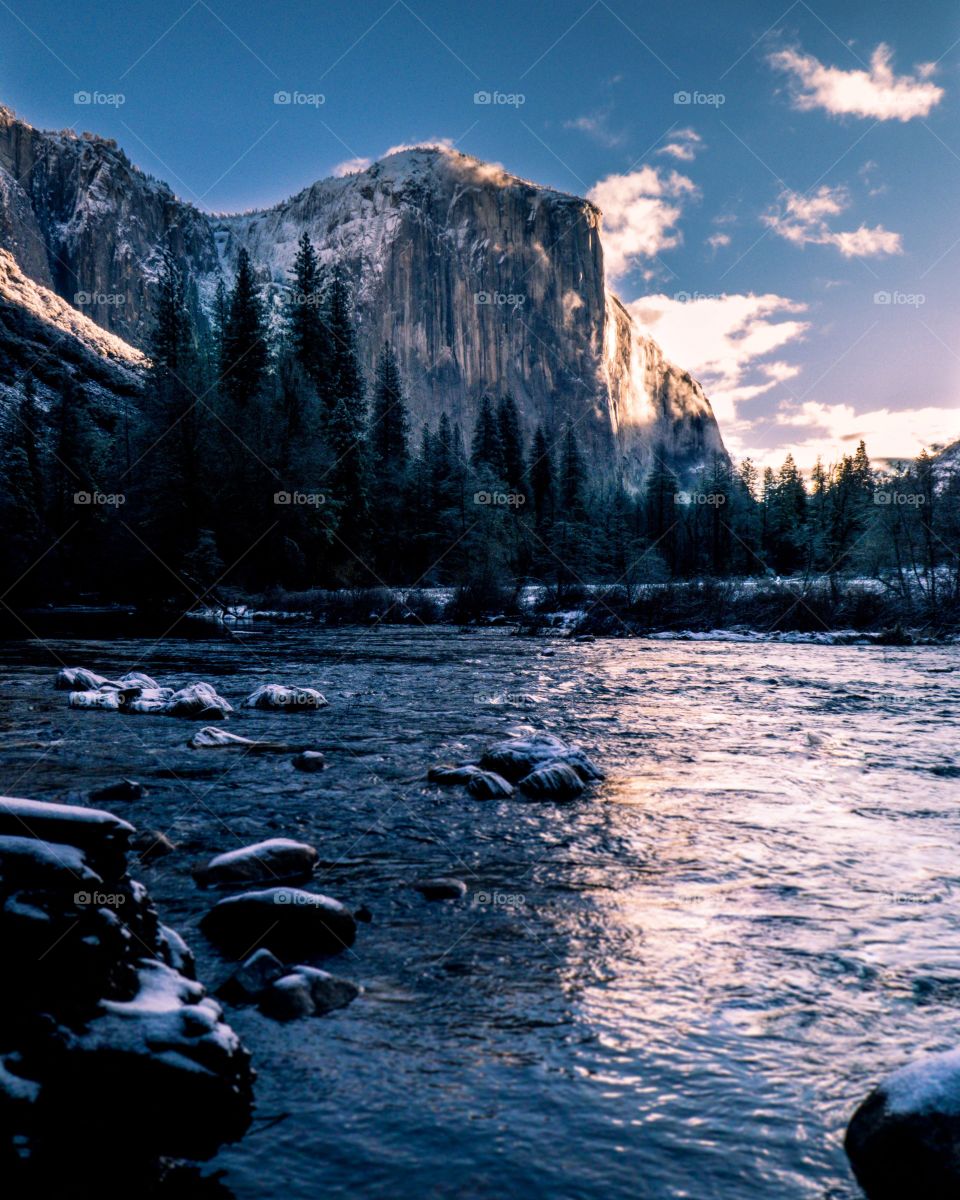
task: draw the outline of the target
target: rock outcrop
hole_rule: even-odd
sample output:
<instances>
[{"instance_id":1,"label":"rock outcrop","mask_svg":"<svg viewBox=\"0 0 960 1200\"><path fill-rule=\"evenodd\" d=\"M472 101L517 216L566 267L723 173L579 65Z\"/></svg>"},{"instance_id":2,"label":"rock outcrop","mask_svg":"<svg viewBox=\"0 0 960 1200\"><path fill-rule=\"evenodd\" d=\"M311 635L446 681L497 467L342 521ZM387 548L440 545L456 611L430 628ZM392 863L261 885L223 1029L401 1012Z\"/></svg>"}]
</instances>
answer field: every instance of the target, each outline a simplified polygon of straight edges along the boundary
<instances>
[{"instance_id":1,"label":"rock outcrop","mask_svg":"<svg viewBox=\"0 0 960 1200\"><path fill-rule=\"evenodd\" d=\"M179 935L161 925L144 887L126 875L126 851L133 827L106 811L2 797L0 801L0 925L6 985L0 996L0 1160L10 1194L25 1194L19 1186L34 1170L50 1172L58 1162L87 1176L109 1171L116 1183L163 1157L207 1159L223 1142L241 1137L250 1121L253 1079L247 1051L194 977L192 957ZM124 1189L105 1188L103 1194L122 1194Z\"/></svg>"},{"instance_id":2,"label":"rock outcrop","mask_svg":"<svg viewBox=\"0 0 960 1200\"><path fill-rule=\"evenodd\" d=\"M209 310L218 279L231 280L240 248L250 252L277 320L291 294L290 270L300 235L308 231L324 264L341 263L356 290L360 350L369 375L383 341L391 340L400 356L415 425L435 422L444 410L470 434L482 394L514 393L528 437L539 422L556 432L566 419L574 422L596 470L611 471L622 464L628 480L638 483L656 456L682 472L726 451L709 404L696 380L670 363L606 287L601 239L602 213L590 201L520 179L495 166L448 149L416 148L391 155L352 176L322 180L271 209L230 217L206 216L132 165L114 143L87 134L43 133L0 108L0 241L28 277L85 311L95 322L142 349L150 329L160 246L169 241L190 276L190 299L198 316Z\"/></svg>"}]
</instances>

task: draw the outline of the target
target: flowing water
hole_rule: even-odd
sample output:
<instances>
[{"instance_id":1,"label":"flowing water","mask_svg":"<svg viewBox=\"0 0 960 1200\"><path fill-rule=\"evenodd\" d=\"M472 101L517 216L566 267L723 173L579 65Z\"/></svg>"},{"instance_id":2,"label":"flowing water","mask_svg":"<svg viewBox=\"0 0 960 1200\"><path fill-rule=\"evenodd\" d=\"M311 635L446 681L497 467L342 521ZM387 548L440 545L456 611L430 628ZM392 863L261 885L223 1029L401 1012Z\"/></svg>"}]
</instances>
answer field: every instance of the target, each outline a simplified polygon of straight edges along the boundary
<instances>
[{"instance_id":1,"label":"flowing water","mask_svg":"<svg viewBox=\"0 0 960 1200\"><path fill-rule=\"evenodd\" d=\"M110 806L142 828L165 830L180 850L139 872L163 915L195 948L200 978L215 987L229 970L196 928L215 896L194 886L189 868L209 855L268 836L297 836L320 849L319 890L372 912L352 951L327 964L367 988L345 1011L279 1026L252 1009L227 1009L258 1067L257 1119L247 1137L212 1163L239 1200L270 1197L555 1198L738 1200L839 1200L858 1196L840 1144L849 1113L881 1075L919 1054L960 1042L960 664L957 649L622 641L540 643L493 630L390 629L325 632L278 630L199 641L62 641L5 645L0 784L7 794L59 800L128 775L147 785L143 799ZM332 705L313 714L235 713L235 732L307 743L325 751L329 768L319 776L296 773L288 758L185 749L192 723L168 718L71 711L51 683L60 661L110 675L139 667L168 684L207 679L234 701L268 680L319 686ZM478 801L422 781L430 763L471 758L490 741L520 727L546 728L585 745L609 778L573 805ZM469 885L466 901L427 903L406 885L421 875L456 875Z\"/></svg>"}]
</instances>

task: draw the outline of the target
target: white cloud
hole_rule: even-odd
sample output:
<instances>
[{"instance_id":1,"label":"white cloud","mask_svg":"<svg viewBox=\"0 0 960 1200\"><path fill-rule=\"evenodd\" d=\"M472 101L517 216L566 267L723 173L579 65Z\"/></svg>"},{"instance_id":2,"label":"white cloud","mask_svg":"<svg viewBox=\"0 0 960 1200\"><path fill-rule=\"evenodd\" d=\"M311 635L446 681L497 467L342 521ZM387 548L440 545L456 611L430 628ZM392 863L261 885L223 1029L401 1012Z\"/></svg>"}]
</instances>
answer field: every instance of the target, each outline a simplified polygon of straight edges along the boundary
<instances>
[{"instance_id":1,"label":"white cloud","mask_svg":"<svg viewBox=\"0 0 960 1200\"><path fill-rule=\"evenodd\" d=\"M882 42L872 54L869 69L844 70L826 66L815 57L794 49L786 49L769 56L770 65L791 75L794 91L793 101L796 108L807 111L820 108L834 115L847 115L905 122L917 117L926 117L942 98L945 91L931 81L935 64L919 64L914 75L895 75L891 65L892 51Z\"/></svg>"},{"instance_id":2,"label":"white cloud","mask_svg":"<svg viewBox=\"0 0 960 1200\"><path fill-rule=\"evenodd\" d=\"M715 250L730 245L732 240L731 235L721 232L717 232L706 239L706 244Z\"/></svg>"},{"instance_id":3,"label":"white cloud","mask_svg":"<svg viewBox=\"0 0 960 1200\"><path fill-rule=\"evenodd\" d=\"M807 244L832 245L846 258L902 254L902 236L881 226L869 227L862 225L854 231L835 231L830 228L828 219L845 211L850 205L850 194L843 188L831 188L825 185L809 196L788 190L782 194L778 210L766 214L762 219L776 234L801 247Z\"/></svg>"},{"instance_id":4,"label":"white cloud","mask_svg":"<svg viewBox=\"0 0 960 1200\"><path fill-rule=\"evenodd\" d=\"M371 165L372 159L365 157L359 156L341 162L335 165L332 170L332 176L339 178L361 172Z\"/></svg>"},{"instance_id":5,"label":"white cloud","mask_svg":"<svg viewBox=\"0 0 960 1200\"><path fill-rule=\"evenodd\" d=\"M726 294L685 299L658 294L640 298L627 306L640 324L649 330L668 358L692 371L702 382L716 412L725 436L736 427L737 404L767 392L797 373L799 369L784 361L762 362L767 355L803 338L809 324L798 318L806 306L782 296L769 294Z\"/></svg>"},{"instance_id":6,"label":"white cloud","mask_svg":"<svg viewBox=\"0 0 960 1200\"><path fill-rule=\"evenodd\" d=\"M704 148L701 136L691 128L684 128L673 133L673 140L656 151L657 155L667 155L680 161L689 162L693 161L697 153Z\"/></svg>"},{"instance_id":7,"label":"white cloud","mask_svg":"<svg viewBox=\"0 0 960 1200\"><path fill-rule=\"evenodd\" d=\"M896 410L881 408L858 413L849 404L826 404L816 401L782 401L773 421L755 422L758 431L768 432L772 424L778 435L774 446L751 447L750 429L740 431L740 453L748 453L763 465L778 465L789 451L802 469L808 470L819 456L828 464L853 451L862 437L873 460L914 458L925 448L955 440L960 429L960 413L956 409L931 407Z\"/></svg>"},{"instance_id":8,"label":"white cloud","mask_svg":"<svg viewBox=\"0 0 960 1200\"><path fill-rule=\"evenodd\" d=\"M682 214L682 200L697 195L697 188L690 179L675 171L666 172L652 166L644 166L640 170L624 175L612 174L601 180L588 192L588 198L599 206L603 214L602 238L607 279L614 279L625 275L642 259L649 259L677 245L682 239L676 225Z\"/></svg>"},{"instance_id":9,"label":"white cloud","mask_svg":"<svg viewBox=\"0 0 960 1200\"><path fill-rule=\"evenodd\" d=\"M609 124L610 108L592 114L582 115L563 122L563 128L584 133L603 145L611 148L622 144L625 139L623 134L610 129Z\"/></svg>"}]
</instances>

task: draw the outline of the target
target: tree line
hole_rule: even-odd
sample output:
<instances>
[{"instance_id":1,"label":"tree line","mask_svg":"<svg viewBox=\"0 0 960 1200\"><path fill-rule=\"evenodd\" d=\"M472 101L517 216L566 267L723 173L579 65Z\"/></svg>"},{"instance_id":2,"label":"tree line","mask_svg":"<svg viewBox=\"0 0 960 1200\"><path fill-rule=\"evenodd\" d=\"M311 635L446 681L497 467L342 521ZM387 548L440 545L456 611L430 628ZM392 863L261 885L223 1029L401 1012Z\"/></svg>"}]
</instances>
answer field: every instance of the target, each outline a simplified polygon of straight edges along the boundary
<instances>
[{"instance_id":1,"label":"tree line","mask_svg":"<svg viewBox=\"0 0 960 1200\"><path fill-rule=\"evenodd\" d=\"M299 241L281 322L270 320L249 256L241 249L232 289L218 286L210 322L195 320L186 280L172 253L161 256L148 375L142 399L119 406L65 374L54 405L40 404L30 372L23 380L3 438L0 490L0 550L4 585L20 600L182 598L189 593L376 586L455 586L481 604L521 582L538 581L563 589L598 582L625 586L700 576L881 574L904 589L958 587L957 481L938 476L929 456L881 472L872 467L864 445L829 468L818 463L807 482L789 455L779 471L759 471L748 458L737 466L720 456L681 477L656 456L640 491L589 471L574 423L537 428L528 440L512 395L483 395L473 428L465 431L444 412L435 426L413 427L397 354L384 344L369 385L361 368L351 290L341 269L323 270L308 234Z\"/></svg>"}]
</instances>

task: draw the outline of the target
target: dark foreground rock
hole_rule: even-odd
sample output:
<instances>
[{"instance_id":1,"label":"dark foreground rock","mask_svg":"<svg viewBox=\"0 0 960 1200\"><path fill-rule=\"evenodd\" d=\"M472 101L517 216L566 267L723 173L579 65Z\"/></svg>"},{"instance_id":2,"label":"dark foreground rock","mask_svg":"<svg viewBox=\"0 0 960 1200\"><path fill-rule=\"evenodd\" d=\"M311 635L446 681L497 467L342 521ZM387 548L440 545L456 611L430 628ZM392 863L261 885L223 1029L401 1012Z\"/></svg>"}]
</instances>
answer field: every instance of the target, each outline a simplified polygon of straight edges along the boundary
<instances>
[{"instance_id":1,"label":"dark foreground rock","mask_svg":"<svg viewBox=\"0 0 960 1200\"><path fill-rule=\"evenodd\" d=\"M955 1200L960 1196L960 1049L918 1060L888 1077L863 1101L851 1120L845 1137L845 1148L857 1179L870 1200Z\"/></svg>"},{"instance_id":2,"label":"dark foreground rock","mask_svg":"<svg viewBox=\"0 0 960 1200\"><path fill-rule=\"evenodd\" d=\"M344 905L326 896L291 887L276 887L225 898L213 907L200 923L204 933L229 956L242 957L254 947L264 947L288 961L297 957L334 955L353 945L356 935L355 917Z\"/></svg>"},{"instance_id":3,"label":"dark foreground rock","mask_svg":"<svg viewBox=\"0 0 960 1200\"><path fill-rule=\"evenodd\" d=\"M253 1078L248 1054L202 986L192 978L192 957L179 935L161 925L144 887L126 875L125 849L134 830L128 823L99 810L5 798L0 801L0 934L7 985L0 992L0 1160L13 1195L31 1172L50 1172L58 1163L79 1175L101 1174L108 1166L117 1178L131 1177L162 1158L207 1159L224 1143L242 1137L250 1120Z\"/></svg>"}]
</instances>

